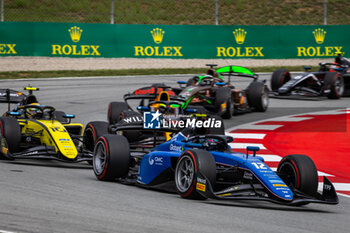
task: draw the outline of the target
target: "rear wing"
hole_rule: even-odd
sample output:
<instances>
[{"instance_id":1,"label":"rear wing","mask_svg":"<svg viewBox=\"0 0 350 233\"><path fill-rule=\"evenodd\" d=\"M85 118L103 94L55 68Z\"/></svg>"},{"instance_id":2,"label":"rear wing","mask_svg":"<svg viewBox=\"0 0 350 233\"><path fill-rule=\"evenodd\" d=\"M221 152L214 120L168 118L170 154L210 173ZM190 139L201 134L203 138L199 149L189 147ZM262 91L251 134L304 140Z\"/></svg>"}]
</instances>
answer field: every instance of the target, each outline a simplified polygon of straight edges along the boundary
<instances>
[{"instance_id":1,"label":"rear wing","mask_svg":"<svg viewBox=\"0 0 350 233\"><path fill-rule=\"evenodd\" d=\"M255 74L247 68L239 66L224 66L226 67L221 67L215 71L221 75L226 76L239 76L252 78L257 79L259 75Z\"/></svg>"},{"instance_id":2,"label":"rear wing","mask_svg":"<svg viewBox=\"0 0 350 233\"><path fill-rule=\"evenodd\" d=\"M0 89L0 103L18 103L22 101L27 96L24 93L16 91L17 90L5 89Z\"/></svg>"},{"instance_id":3,"label":"rear wing","mask_svg":"<svg viewBox=\"0 0 350 233\"><path fill-rule=\"evenodd\" d=\"M171 87L164 84L153 84L152 86L148 86L140 88L130 93L125 94L123 98L124 98L125 103L127 104L130 109L132 109L132 108L129 103L129 100L141 100L141 102L142 103L138 104L143 106L143 100L156 101L158 97L159 97L159 100L163 100L158 96L163 92L166 92L167 100L181 101L185 101L183 99L178 97Z\"/></svg>"}]
</instances>

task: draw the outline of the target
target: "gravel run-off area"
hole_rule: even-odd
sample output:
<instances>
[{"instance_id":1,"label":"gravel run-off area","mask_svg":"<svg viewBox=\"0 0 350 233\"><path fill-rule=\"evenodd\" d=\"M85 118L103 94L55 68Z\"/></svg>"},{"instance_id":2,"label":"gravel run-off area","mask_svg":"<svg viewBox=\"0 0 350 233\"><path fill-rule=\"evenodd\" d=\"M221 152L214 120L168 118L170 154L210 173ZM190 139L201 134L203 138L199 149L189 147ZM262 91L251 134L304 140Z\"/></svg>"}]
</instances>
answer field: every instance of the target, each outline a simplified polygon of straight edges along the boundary
<instances>
[{"instance_id":1,"label":"gravel run-off area","mask_svg":"<svg viewBox=\"0 0 350 233\"><path fill-rule=\"evenodd\" d=\"M131 69L141 69L154 68L158 69L163 68L203 68L207 64L218 64L219 66L234 65L249 67L278 66L316 66L321 62L333 62L334 59L330 58L326 59L160 59L148 58L144 59L138 58L69 58L39 57L0 57L0 72L15 71L39 71L62 70L99 70L104 69L108 70Z\"/></svg>"}]
</instances>

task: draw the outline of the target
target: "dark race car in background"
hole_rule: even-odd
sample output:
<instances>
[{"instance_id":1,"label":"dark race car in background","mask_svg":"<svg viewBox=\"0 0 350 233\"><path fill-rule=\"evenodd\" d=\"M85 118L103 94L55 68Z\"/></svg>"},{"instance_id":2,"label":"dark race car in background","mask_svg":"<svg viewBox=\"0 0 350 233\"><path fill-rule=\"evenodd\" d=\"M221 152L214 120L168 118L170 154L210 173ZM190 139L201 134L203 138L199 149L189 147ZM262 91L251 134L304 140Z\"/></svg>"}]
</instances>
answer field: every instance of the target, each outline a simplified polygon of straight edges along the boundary
<instances>
[{"instance_id":1,"label":"dark race car in background","mask_svg":"<svg viewBox=\"0 0 350 233\"><path fill-rule=\"evenodd\" d=\"M177 95L186 101L185 105L197 106L201 106L208 112L217 114L223 118L230 119L235 114L256 111L263 112L267 110L269 102L268 95L268 87L266 86L264 81L258 81L258 75L253 73L247 68L236 66L228 66L220 68L216 70L212 69L215 65L207 65L211 67L208 71L206 75L195 76L187 81L178 81L183 90ZM236 77L252 78L253 80L246 89L239 89L230 83L232 77L238 78ZM224 80L223 76L228 77L228 82Z\"/></svg>"},{"instance_id":2,"label":"dark race car in background","mask_svg":"<svg viewBox=\"0 0 350 233\"><path fill-rule=\"evenodd\" d=\"M278 97L299 96L304 97L317 97L324 96L330 99L338 99L344 96L350 96L350 61L342 56L337 56L334 63L319 63L320 69L316 72L307 72L311 68L305 67L306 72L299 75L292 76L288 70L284 69L278 69L273 72L271 79L271 97Z\"/></svg>"},{"instance_id":3,"label":"dark race car in background","mask_svg":"<svg viewBox=\"0 0 350 233\"><path fill-rule=\"evenodd\" d=\"M169 93L163 91L154 96L153 93L149 96L142 96L140 104L141 104L134 109L124 102L112 102L109 104L107 117L109 122L97 121L93 121L88 123L84 131L84 135L85 145L90 145L87 149L92 150L98 139L101 136L108 133L114 133L116 128L123 128L123 130L119 130L118 133L124 135L130 143L136 143L152 136L153 133L148 130L142 130L144 125L144 113L158 113L160 116L162 126L167 127L162 131L167 141L171 138L171 134L186 128L187 124L194 128L197 135L214 134L224 135L225 133L224 123L221 117L200 112L196 109L188 108L183 108L183 101L171 100ZM166 133L167 128L171 131ZM136 96L136 100L141 96ZM198 120L202 123L197 124ZM132 130L129 129L130 126Z\"/></svg>"}]
</instances>

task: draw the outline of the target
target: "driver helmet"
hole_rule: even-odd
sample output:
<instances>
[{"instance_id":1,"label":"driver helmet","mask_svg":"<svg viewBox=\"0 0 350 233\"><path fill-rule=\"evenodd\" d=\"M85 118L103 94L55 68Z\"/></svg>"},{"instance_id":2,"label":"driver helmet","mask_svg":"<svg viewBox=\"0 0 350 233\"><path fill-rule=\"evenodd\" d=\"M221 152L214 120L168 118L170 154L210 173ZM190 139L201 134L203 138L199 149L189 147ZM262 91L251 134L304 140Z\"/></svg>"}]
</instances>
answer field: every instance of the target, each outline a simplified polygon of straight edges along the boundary
<instances>
[{"instance_id":1,"label":"driver helmet","mask_svg":"<svg viewBox=\"0 0 350 233\"><path fill-rule=\"evenodd\" d=\"M205 75L207 76L204 76L199 84L201 86L209 86L213 83L212 78L213 80L213 76L209 75Z\"/></svg>"},{"instance_id":2,"label":"driver helmet","mask_svg":"<svg viewBox=\"0 0 350 233\"><path fill-rule=\"evenodd\" d=\"M35 106L39 106L39 103L32 103L29 105L34 106L26 109L26 110L28 114L31 118L35 118L37 119L42 117L43 116L43 112L42 111L40 108L36 108Z\"/></svg>"}]
</instances>

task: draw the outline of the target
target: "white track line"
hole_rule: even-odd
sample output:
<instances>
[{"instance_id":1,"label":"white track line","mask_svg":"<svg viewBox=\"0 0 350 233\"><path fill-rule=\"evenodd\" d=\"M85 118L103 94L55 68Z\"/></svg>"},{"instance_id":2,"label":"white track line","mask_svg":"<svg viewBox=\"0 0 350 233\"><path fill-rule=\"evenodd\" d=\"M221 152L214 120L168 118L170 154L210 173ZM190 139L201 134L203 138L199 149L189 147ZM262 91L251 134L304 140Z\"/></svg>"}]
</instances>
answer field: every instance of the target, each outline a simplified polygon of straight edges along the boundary
<instances>
[{"instance_id":1,"label":"white track line","mask_svg":"<svg viewBox=\"0 0 350 233\"><path fill-rule=\"evenodd\" d=\"M301 121L313 119L313 117L297 117L283 116L285 117L281 117L273 118L273 121L290 122L299 122ZM269 121L268 119L267 121Z\"/></svg>"},{"instance_id":2,"label":"white track line","mask_svg":"<svg viewBox=\"0 0 350 233\"><path fill-rule=\"evenodd\" d=\"M323 177L323 176L334 177L334 175L332 175L322 172L318 171L318 176ZM277 171L277 167L270 167L273 171ZM345 183L343 184L349 185L350 185L350 184ZM348 187L350 188L350 186ZM348 190L350 191L350 189Z\"/></svg>"},{"instance_id":3,"label":"white track line","mask_svg":"<svg viewBox=\"0 0 350 233\"><path fill-rule=\"evenodd\" d=\"M339 193L337 193L337 195L346 197L350 198L350 195Z\"/></svg>"},{"instance_id":4,"label":"white track line","mask_svg":"<svg viewBox=\"0 0 350 233\"><path fill-rule=\"evenodd\" d=\"M335 177L335 176L330 174L318 171L318 176L322 176Z\"/></svg>"},{"instance_id":5,"label":"white track line","mask_svg":"<svg viewBox=\"0 0 350 233\"><path fill-rule=\"evenodd\" d=\"M277 119L282 118L280 117L274 117L276 118L271 118L253 122L236 126L233 127L226 130L226 132L230 132L237 129L255 129L260 130L258 129L267 130L274 130L284 125L279 125L281 126L273 125L270 126L266 125L256 125L256 124L268 121L274 121ZM340 109L328 111L313 112L307 113L302 113L290 115L284 117L297 117L301 115L310 115L311 118L313 114L314 115L334 115L339 114L350 113L350 109L348 108L342 109ZM342 111L342 110L346 110L347 111Z\"/></svg>"},{"instance_id":6,"label":"white track line","mask_svg":"<svg viewBox=\"0 0 350 233\"><path fill-rule=\"evenodd\" d=\"M15 232L2 230L0 228L0 233L17 233Z\"/></svg>"},{"instance_id":7,"label":"white track line","mask_svg":"<svg viewBox=\"0 0 350 233\"><path fill-rule=\"evenodd\" d=\"M234 128L231 128L229 131L229 132L235 129L244 129L261 130L271 130L271 131L283 126L284 125L262 125L248 124L244 124L239 126L238 126Z\"/></svg>"},{"instance_id":8,"label":"white track line","mask_svg":"<svg viewBox=\"0 0 350 233\"><path fill-rule=\"evenodd\" d=\"M262 134L246 133L226 133L227 136L232 136L233 138L248 139L263 139L266 135L267 134Z\"/></svg>"},{"instance_id":9,"label":"white track line","mask_svg":"<svg viewBox=\"0 0 350 233\"><path fill-rule=\"evenodd\" d=\"M229 145L230 145L232 149L246 149L247 146L253 146L258 147L262 150L266 150L266 149L263 144L255 143L229 143Z\"/></svg>"},{"instance_id":10,"label":"white track line","mask_svg":"<svg viewBox=\"0 0 350 233\"><path fill-rule=\"evenodd\" d=\"M273 155L261 154L257 154L257 156L263 157L265 162L279 162L282 158L281 156L277 155Z\"/></svg>"},{"instance_id":11,"label":"white track line","mask_svg":"<svg viewBox=\"0 0 350 233\"><path fill-rule=\"evenodd\" d=\"M338 191L350 191L350 184L348 183L333 183L332 181L332 183L334 186L337 192ZM319 182L319 189L321 186L321 191L323 188L323 182Z\"/></svg>"}]
</instances>

